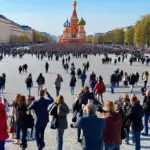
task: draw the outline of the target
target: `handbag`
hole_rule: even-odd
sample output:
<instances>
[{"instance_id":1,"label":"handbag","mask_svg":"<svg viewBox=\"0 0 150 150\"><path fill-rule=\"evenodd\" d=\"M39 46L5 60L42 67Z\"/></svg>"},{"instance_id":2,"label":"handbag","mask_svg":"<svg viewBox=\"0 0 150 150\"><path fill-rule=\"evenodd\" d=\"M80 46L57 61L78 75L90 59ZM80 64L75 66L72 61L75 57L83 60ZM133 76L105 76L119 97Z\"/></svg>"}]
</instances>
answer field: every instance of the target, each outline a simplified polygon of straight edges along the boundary
<instances>
[{"instance_id":1,"label":"handbag","mask_svg":"<svg viewBox=\"0 0 150 150\"><path fill-rule=\"evenodd\" d=\"M52 119L50 126L51 129L57 129L58 127L58 116L53 116Z\"/></svg>"},{"instance_id":2,"label":"handbag","mask_svg":"<svg viewBox=\"0 0 150 150\"><path fill-rule=\"evenodd\" d=\"M11 118L10 125L8 129L9 134L10 133L14 133L15 131L14 119L13 115Z\"/></svg>"}]
</instances>

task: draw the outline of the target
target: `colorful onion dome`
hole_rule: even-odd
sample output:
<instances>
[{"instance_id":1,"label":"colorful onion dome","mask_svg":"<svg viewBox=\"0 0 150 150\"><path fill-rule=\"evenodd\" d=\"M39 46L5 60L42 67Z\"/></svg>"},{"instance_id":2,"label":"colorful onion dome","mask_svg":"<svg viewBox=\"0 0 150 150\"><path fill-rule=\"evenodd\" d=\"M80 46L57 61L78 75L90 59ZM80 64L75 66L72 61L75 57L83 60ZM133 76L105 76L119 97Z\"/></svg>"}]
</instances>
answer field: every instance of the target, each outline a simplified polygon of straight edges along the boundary
<instances>
[{"instance_id":1,"label":"colorful onion dome","mask_svg":"<svg viewBox=\"0 0 150 150\"><path fill-rule=\"evenodd\" d=\"M71 26L69 20L68 22L68 18L64 24L64 27L70 27Z\"/></svg>"},{"instance_id":2,"label":"colorful onion dome","mask_svg":"<svg viewBox=\"0 0 150 150\"><path fill-rule=\"evenodd\" d=\"M77 2L78 1L74 0L73 5L76 6L77 6Z\"/></svg>"},{"instance_id":3,"label":"colorful onion dome","mask_svg":"<svg viewBox=\"0 0 150 150\"><path fill-rule=\"evenodd\" d=\"M83 16L78 23L78 25L86 25L86 23L84 19L83 20Z\"/></svg>"}]
</instances>

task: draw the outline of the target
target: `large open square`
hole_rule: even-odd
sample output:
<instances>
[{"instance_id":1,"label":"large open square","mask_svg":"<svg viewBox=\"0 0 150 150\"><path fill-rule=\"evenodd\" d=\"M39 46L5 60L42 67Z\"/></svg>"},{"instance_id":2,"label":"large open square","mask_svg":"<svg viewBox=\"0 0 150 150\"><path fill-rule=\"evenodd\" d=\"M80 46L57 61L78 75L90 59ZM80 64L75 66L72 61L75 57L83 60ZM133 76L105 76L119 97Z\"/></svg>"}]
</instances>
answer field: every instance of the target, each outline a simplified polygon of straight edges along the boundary
<instances>
[{"instance_id":1,"label":"large open square","mask_svg":"<svg viewBox=\"0 0 150 150\"><path fill-rule=\"evenodd\" d=\"M57 73L61 74L64 81L63 81L61 90L60 94L64 95L65 100L71 110L73 102L74 102L81 89L81 80L77 79L77 84L75 88L75 95L71 96L69 84L70 80L70 74L67 74L62 65L62 60L60 57L59 61L51 60L53 61L48 61L48 58L44 58L43 60L39 60L34 56L29 55L25 55L22 59L18 58L14 58L6 56L0 63L0 73L6 73L6 88L4 92L4 95L10 103L11 103L15 95L18 93L22 94L26 96L28 95L26 87L25 80L30 73L32 73L34 86L31 91L32 95L38 99L37 90L37 86L36 81L39 73L43 73L46 81L45 88L47 88L51 95L55 98L55 88L54 83ZM109 84L110 86L110 76L115 70L119 69L124 71L129 74L137 72L141 75L145 71L149 71L149 66L142 65L142 64L137 62L130 66L129 61L130 55L128 55L128 59L125 60L124 63L121 62L116 65L112 64L107 64L103 65L102 62L103 55L98 56L88 55L88 59L80 58L77 59L72 57L70 54L71 58L70 65L73 61L76 68L83 68L83 63L90 62L90 67L87 73L88 77L86 81L86 85L89 85L89 76L92 71L94 71L98 77L100 74L103 78L107 88L104 97L104 101L109 100L113 101L118 100L119 96L129 93L129 88L122 88L123 83L120 84L120 88L116 88L114 94L111 94ZM76 138L77 136L76 129L71 129L70 127L65 131L64 138L64 150L80 150L81 148L79 142L78 144ZM48 123L45 136L46 146L44 150L56 150L56 130L51 130ZM144 84L140 76L140 80L138 84L134 89L134 94L135 92L142 105L143 101L143 97L141 94L141 88ZM146 150L150 149L149 138L143 137L141 135L141 150ZM21 148L12 144L14 140L8 139L6 143L6 150L18 150ZM26 63L28 64L28 72L20 75L18 71L19 66ZM36 143L35 141L29 141L27 150L37 150ZM132 144L127 146L123 140L123 144L121 146L121 150L134 150L134 146ZM49 72L45 74L45 64L47 61L49 64ZM69 124L71 123L72 115L71 111L68 116L68 120ZM114 61L115 55L109 55ZM149 81L148 86L150 85ZM11 112L8 114L11 115ZM132 143L131 141L130 139L130 143Z\"/></svg>"}]
</instances>

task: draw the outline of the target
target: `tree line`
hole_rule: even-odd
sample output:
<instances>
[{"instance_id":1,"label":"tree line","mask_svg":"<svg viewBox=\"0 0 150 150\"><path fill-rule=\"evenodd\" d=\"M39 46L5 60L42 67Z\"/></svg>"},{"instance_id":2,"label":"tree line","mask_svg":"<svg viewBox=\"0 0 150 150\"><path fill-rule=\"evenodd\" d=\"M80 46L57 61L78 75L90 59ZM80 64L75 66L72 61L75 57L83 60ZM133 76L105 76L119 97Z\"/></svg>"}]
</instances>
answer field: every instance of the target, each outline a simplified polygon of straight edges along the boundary
<instances>
[{"instance_id":1,"label":"tree line","mask_svg":"<svg viewBox=\"0 0 150 150\"><path fill-rule=\"evenodd\" d=\"M138 20L134 26L131 26L126 29L126 30L122 28L117 28L104 34L97 35L88 37L87 36L86 41L89 43L111 43L124 44L133 45L142 46L140 45L146 46L144 45L150 46L150 14L144 16L139 20Z\"/></svg>"},{"instance_id":2,"label":"tree line","mask_svg":"<svg viewBox=\"0 0 150 150\"><path fill-rule=\"evenodd\" d=\"M45 34L40 33L39 31L33 30L32 33L33 31L33 35L32 39L26 35L24 34L20 36L12 35L11 35L9 39L9 43L42 43L50 41L53 41L53 39L49 36Z\"/></svg>"}]
</instances>

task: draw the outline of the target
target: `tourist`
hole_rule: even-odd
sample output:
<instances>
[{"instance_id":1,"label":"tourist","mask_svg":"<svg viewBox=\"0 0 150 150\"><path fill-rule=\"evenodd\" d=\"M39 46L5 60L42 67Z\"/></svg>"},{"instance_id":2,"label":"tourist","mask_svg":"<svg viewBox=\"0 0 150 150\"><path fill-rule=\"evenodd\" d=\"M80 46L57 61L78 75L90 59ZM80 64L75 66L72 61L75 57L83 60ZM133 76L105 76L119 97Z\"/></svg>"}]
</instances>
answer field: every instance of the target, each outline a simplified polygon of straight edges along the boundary
<instances>
[{"instance_id":1,"label":"tourist","mask_svg":"<svg viewBox=\"0 0 150 150\"><path fill-rule=\"evenodd\" d=\"M1 96L0 103L0 150L5 150L5 140L9 137L7 129L8 129L7 126L7 115L5 109L5 104L4 104Z\"/></svg>"},{"instance_id":2,"label":"tourist","mask_svg":"<svg viewBox=\"0 0 150 150\"><path fill-rule=\"evenodd\" d=\"M48 73L49 65L47 61L45 64L45 72Z\"/></svg>"},{"instance_id":3,"label":"tourist","mask_svg":"<svg viewBox=\"0 0 150 150\"><path fill-rule=\"evenodd\" d=\"M147 87L147 83L149 78L149 74L146 70L142 75L142 79L144 80L144 87L146 88Z\"/></svg>"},{"instance_id":4,"label":"tourist","mask_svg":"<svg viewBox=\"0 0 150 150\"><path fill-rule=\"evenodd\" d=\"M84 87L86 78L87 78L85 71L83 71L80 77L82 85L82 87Z\"/></svg>"},{"instance_id":5,"label":"tourist","mask_svg":"<svg viewBox=\"0 0 150 150\"><path fill-rule=\"evenodd\" d=\"M4 94L3 93L4 89L4 84L5 80L4 79L1 75L0 78L0 93Z\"/></svg>"},{"instance_id":6,"label":"tourist","mask_svg":"<svg viewBox=\"0 0 150 150\"><path fill-rule=\"evenodd\" d=\"M97 98L99 102L101 97L101 104L104 105L103 96L104 91L105 93L106 88L104 84L103 79L100 75L99 77L99 80L96 84L94 88L96 95L97 93Z\"/></svg>"},{"instance_id":7,"label":"tourist","mask_svg":"<svg viewBox=\"0 0 150 150\"><path fill-rule=\"evenodd\" d=\"M111 88L111 93L114 93L114 89L116 84L116 77L115 73L113 73L110 78Z\"/></svg>"},{"instance_id":8,"label":"tourist","mask_svg":"<svg viewBox=\"0 0 150 150\"><path fill-rule=\"evenodd\" d=\"M58 73L54 83L55 84L56 92L56 96L58 96L60 92L61 86L61 82L63 82L63 79L61 75L59 74Z\"/></svg>"},{"instance_id":9,"label":"tourist","mask_svg":"<svg viewBox=\"0 0 150 150\"><path fill-rule=\"evenodd\" d=\"M76 128L82 129L83 133L83 135L82 146L83 150L102 150L103 148L103 141L102 137L103 131L105 127L105 120L96 116L96 110L95 106L91 103L89 103L83 108L83 112L88 114L78 119L75 125Z\"/></svg>"},{"instance_id":10,"label":"tourist","mask_svg":"<svg viewBox=\"0 0 150 150\"><path fill-rule=\"evenodd\" d=\"M37 81L38 87L38 96L41 89L42 91L44 84L45 86L45 79L42 74L41 72L40 75L38 77L36 83Z\"/></svg>"},{"instance_id":11,"label":"tourist","mask_svg":"<svg viewBox=\"0 0 150 150\"><path fill-rule=\"evenodd\" d=\"M19 70L18 68L19 72L19 74L21 74L23 69L22 66L19 66Z\"/></svg>"},{"instance_id":12,"label":"tourist","mask_svg":"<svg viewBox=\"0 0 150 150\"><path fill-rule=\"evenodd\" d=\"M105 109L106 107L106 113L104 113L104 117L106 121L106 126L103 132L104 148L104 150L120 150L120 146L122 141L121 140L121 134L122 120L121 115L119 113L115 112L115 107L113 103L114 102L108 101L106 103Z\"/></svg>"},{"instance_id":13,"label":"tourist","mask_svg":"<svg viewBox=\"0 0 150 150\"><path fill-rule=\"evenodd\" d=\"M16 116L16 142L15 140L14 144L19 145L23 148L25 148L23 149L27 148L27 138L26 140L27 134L27 125L26 127L27 123L26 117L27 115L26 113L27 109L26 100L25 96L20 96L18 101L16 105L15 104ZM20 131L22 131L21 145L19 141L20 137Z\"/></svg>"},{"instance_id":14,"label":"tourist","mask_svg":"<svg viewBox=\"0 0 150 150\"><path fill-rule=\"evenodd\" d=\"M133 138L132 136L133 143L135 143L135 150L140 150L141 148L140 140L140 136L141 132L143 129L142 117L144 116L144 111L137 98L134 94L131 94L130 100L131 106L127 114L127 116L130 120L131 124L132 134Z\"/></svg>"},{"instance_id":15,"label":"tourist","mask_svg":"<svg viewBox=\"0 0 150 150\"><path fill-rule=\"evenodd\" d=\"M128 85L128 76L127 72L124 72L123 76L123 80L124 86L126 89Z\"/></svg>"},{"instance_id":16,"label":"tourist","mask_svg":"<svg viewBox=\"0 0 150 150\"><path fill-rule=\"evenodd\" d=\"M57 127L56 125L57 133L57 150L62 150L63 148L63 140L64 130L68 128L67 115L69 113L69 109L67 105L64 101L64 97L61 95L60 95L56 97L56 100L53 106L51 107L50 112L50 113L53 117L53 120L56 116L57 122Z\"/></svg>"},{"instance_id":17,"label":"tourist","mask_svg":"<svg viewBox=\"0 0 150 150\"><path fill-rule=\"evenodd\" d=\"M79 80L82 73L81 69L79 67L77 71L78 78Z\"/></svg>"},{"instance_id":18,"label":"tourist","mask_svg":"<svg viewBox=\"0 0 150 150\"><path fill-rule=\"evenodd\" d=\"M90 75L90 82L89 80L90 84L91 90L94 94L94 89L96 82L96 73L95 75L94 70Z\"/></svg>"},{"instance_id":19,"label":"tourist","mask_svg":"<svg viewBox=\"0 0 150 150\"><path fill-rule=\"evenodd\" d=\"M70 81L71 94L72 95L74 95L74 92L76 84L76 78L73 74Z\"/></svg>"},{"instance_id":20,"label":"tourist","mask_svg":"<svg viewBox=\"0 0 150 150\"><path fill-rule=\"evenodd\" d=\"M26 86L28 91L28 95L31 96L31 88L33 87L32 74L28 74L30 75L26 78L25 83L26 81Z\"/></svg>"},{"instance_id":21,"label":"tourist","mask_svg":"<svg viewBox=\"0 0 150 150\"><path fill-rule=\"evenodd\" d=\"M40 96L39 100L35 101L29 106L28 105L28 110L32 110L32 108L35 112L36 119L35 124L35 131L36 141L38 149L38 150L42 150L45 146L44 139L44 135L45 129L47 125L47 124L49 121L48 110L48 106L54 102L53 98L50 95L47 90L46 88L45 90L41 90L40 92ZM45 94L46 93L49 99L46 99L44 98Z\"/></svg>"},{"instance_id":22,"label":"tourist","mask_svg":"<svg viewBox=\"0 0 150 150\"><path fill-rule=\"evenodd\" d=\"M135 84L135 76L132 72L132 75L130 75L129 80L130 88L130 92L133 93L133 89Z\"/></svg>"},{"instance_id":23,"label":"tourist","mask_svg":"<svg viewBox=\"0 0 150 150\"><path fill-rule=\"evenodd\" d=\"M3 90L5 90L6 77L6 74L4 73L2 74L3 82Z\"/></svg>"},{"instance_id":24,"label":"tourist","mask_svg":"<svg viewBox=\"0 0 150 150\"><path fill-rule=\"evenodd\" d=\"M148 136L148 131L149 127L148 126L150 115L150 91L148 90L147 89L146 94L144 98L143 104L144 112L144 133L141 134L144 136Z\"/></svg>"}]
</instances>

